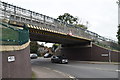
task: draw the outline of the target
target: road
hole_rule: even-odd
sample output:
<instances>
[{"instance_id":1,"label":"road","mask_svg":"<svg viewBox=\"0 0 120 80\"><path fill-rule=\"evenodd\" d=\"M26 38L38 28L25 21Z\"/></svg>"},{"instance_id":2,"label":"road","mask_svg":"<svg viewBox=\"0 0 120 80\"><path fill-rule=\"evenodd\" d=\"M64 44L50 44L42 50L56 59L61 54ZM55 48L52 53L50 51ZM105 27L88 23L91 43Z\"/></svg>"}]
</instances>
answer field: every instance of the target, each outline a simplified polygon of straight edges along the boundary
<instances>
[{"instance_id":1,"label":"road","mask_svg":"<svg viewBox=\"0 0 120 80\"><path fill-rule=\"evenodd\" d=\"M76 78L118 78L118 71L119 73L118 69L118 65L106 64L94 64L82 63L78 61L69 61L69 63L67 64L61 64L51 63L49 58L37 58L39 59L35 59L31 60L32 66L38 66L48 68L62 72L67 74L71 74L70 75L75 77Z\"/></svg>"}]
</instances>

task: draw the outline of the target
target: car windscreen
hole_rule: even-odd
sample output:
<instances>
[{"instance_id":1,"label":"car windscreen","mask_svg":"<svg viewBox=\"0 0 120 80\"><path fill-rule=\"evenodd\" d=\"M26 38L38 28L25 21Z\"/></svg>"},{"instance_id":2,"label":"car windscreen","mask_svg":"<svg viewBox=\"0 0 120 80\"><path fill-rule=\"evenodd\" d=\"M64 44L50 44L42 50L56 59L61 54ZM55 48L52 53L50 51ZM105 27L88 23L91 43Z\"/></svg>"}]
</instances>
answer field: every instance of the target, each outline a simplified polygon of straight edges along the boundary
<instances>
[{"instance_id":1,"label":"car windscreen","mask_svg":"<svg viewBox=\"0 0 120 80\"><path fill-rule=\"evenodd\" d=\"M64 56L56 56L59 57L61 59L68 59Z\"/></svg>"},{"instance_id":2,"label":"car windscreen","mask_svg":"<svg viewBox=\"0 0 120 80\"><path fill-rule=\"evenodd\" d=\"M43 56L48 56L50 54L47 53Z\"/></svg>"}]
</instances>

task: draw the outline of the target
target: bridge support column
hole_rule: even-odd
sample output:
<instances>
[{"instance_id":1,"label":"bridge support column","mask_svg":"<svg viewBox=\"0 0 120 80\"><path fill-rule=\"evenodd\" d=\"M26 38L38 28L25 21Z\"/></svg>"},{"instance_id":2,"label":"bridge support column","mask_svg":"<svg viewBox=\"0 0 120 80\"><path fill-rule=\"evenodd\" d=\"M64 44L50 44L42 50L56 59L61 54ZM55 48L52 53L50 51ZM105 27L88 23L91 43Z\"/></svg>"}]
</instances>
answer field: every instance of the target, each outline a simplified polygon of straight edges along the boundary
<instances>
[{"instance_id":1,"label":"bridge support column","mask_svg":"<svg viewBox=\"0 0 120 80\"><path fill-rule=\"evenodd\" d=\"M21 50L7 51L2 51L0 54L0 77L5 78L31 78L32 75L30 74L32 74L30 60L30 56L29 55L30 51L30 47L29 46L27 47L26 48Z\"/></svg>"}]
</instances>

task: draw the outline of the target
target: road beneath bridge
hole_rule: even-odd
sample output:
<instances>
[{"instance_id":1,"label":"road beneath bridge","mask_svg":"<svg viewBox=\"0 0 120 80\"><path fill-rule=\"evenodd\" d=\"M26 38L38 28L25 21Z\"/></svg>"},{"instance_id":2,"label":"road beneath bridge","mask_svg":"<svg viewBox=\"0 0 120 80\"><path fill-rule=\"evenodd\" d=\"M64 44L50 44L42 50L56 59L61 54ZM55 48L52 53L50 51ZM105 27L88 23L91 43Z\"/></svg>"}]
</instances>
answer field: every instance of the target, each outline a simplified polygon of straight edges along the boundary
<instances>
[{"instance_id":1,"label":"road beneath bridge","mask_svg":"<svg viewBox=\"0 0 120 80\"><path fill-rule=\"evenodd\" d=\"M52 63L50 62L50 58L44 59L46 58L40 58L32 60L31 59L32 66L43 67L50 68L50 69L59 71L63 73L70 74L70 75L75 77L76 78L94 78L98 79L96 78L102 78L100 79L105 78L118 78L118 70L117 72L118 68L118 65L106 64L94 64L82 63L78 61L69 61L69 63L67 64L60 64Z\"/></svg>"}]
</instances>

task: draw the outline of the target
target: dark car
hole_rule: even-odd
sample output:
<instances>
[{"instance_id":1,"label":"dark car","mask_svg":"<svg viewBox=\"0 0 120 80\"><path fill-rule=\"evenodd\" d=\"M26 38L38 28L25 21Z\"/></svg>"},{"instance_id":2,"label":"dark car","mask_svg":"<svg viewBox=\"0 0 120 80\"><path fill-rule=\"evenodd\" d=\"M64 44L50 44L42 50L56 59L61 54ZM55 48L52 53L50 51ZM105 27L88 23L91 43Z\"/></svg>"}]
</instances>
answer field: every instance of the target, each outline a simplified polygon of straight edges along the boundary
<instances>
[{"instance_id":1,"label":"dark car","mask_svg":"<svg viewBox=\"0 0 120 80\"><path fill-rule=\"evenodd\" d=\"M55 55L51 57L51 62L54 63L68 63L68 59L64 56L55 56Z\"/></svg>"},{"instance_id":2,"label":"dark car","mask_svg":"<svg viewBox=\"0 0 120 80\"><path fill-rule=\"evenodd\" d=\"M30 58L33 59L37 59L38 57L38 55L34 53L32 54L30 54Z\"/></svg>"},{"instance_id":3,"label":"dark car","mask_svg":"<svg viewBox=\"0 0 120 80\"><path fill-rule=\"evenodd\" d=\"M44 58L48 58L52 57L53 54L47 53L44 55Z\"/></svg>"}]
</instances>

